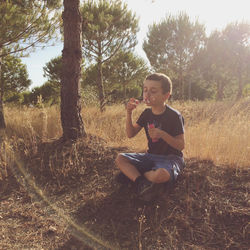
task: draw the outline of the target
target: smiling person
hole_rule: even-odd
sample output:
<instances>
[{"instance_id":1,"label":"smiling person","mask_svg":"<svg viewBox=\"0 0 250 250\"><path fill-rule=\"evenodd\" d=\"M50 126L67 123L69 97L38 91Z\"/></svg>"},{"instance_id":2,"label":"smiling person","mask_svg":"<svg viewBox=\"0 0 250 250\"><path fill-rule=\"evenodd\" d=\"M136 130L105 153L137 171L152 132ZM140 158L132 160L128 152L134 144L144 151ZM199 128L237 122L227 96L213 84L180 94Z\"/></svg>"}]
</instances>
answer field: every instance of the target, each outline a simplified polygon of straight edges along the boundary
<instances>
[{"instance_id":1,"label":"smiling person","mask_svg":"<svg viewBox=\"0 0 250 250\"><path fill-rule=\"evenodd\" d=\"M146 153L120 153L116 159L116 165L122 171L117 177L118 182L127 182L131 181L135 183L137 197L148 202L158 196L160 190L165 187L164 183L174 183L185 165L182 151L185 145L184 136L184 120L181 113L164 103L169 99L172 92L172 83L169 77L161 73L154 73L147 76L144 81L143 92L143 97L144 101L148 107L141 114L134 124L132 120L132 112L138 106L139 101L133 98L131 98L126 107L127 112L126 127L126 131L128 138L134 137L144 127L148 142L148 149Z\"/></svg>"}]
</instances>

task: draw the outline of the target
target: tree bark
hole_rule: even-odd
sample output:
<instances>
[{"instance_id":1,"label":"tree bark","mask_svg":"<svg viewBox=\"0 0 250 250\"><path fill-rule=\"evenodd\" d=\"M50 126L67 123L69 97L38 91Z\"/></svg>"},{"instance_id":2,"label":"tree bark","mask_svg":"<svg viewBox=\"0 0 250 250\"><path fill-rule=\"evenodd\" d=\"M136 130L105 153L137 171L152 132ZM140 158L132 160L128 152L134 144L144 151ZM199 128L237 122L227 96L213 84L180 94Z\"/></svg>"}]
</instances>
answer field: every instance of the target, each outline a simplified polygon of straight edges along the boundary
<instances>
[{"instance_id":1,"label":"tree bark","mask_svg":"<svg viewBox=\"0 0 250 250\"><path fill-rule=\"evenodd\" d=\"M0 129L5 129L6 127L4 116L3 103L3 84L1 76L2 57L0 57ZM0 55L2 51L2 50L0 47Z\"/></svg>"},{"instance_id":2,"label":"tree bark","mask_svg":"<svg viewBox=\"0 0 250 250\"><path fill-rule=\"evenodd\" d=\"M181 99L184 100L185 98L184 82L183 79L183 66L182 59L180 56L179 65L179 76L181 91Z\"/></svg>"},{"instance_id":3,"label":"tree bark","mask_svg":"<svg viewBox=\"0 0 250 250\"><path fill-rule=\"evenodd\" d=\"M103 81L102 64L102 63L99 59L98 62L98 88L99 94L100 110L101 112L105 111L105 94Z\"/></svg>"},{"instance_id":4,"label":"tree bark","mask_svg":"<svg viewBox=\"0 0 250 250\"><path fill-rule=\"evenodd\" d=\"M238 69L238 90L236 98L236 100L238 100L242 98L243 90L243 86L242 73L241 66L242 68L241 62Z\"/></svg>"},{"instance_id":5,"label":"tree bark","mask_svg":"<svg viewBox=\"0 0 250 250\"><path fill-rule=\"evenodd\" d=\"M124 100L126 100L127 96L127 88L126 87L127 83L124 82L123 84L123 88Z\"/></svg>"},{"instance_id":6,"label":"tree bark","mask_svg":"<svg viewBox=\"0 0 250 250\"><path fill-rule=\"evenodd\" d=\"M220 81L218 81L217 84L217 88L216 99L217 101L221 101L223 99L224 95L224 84Z\"/></svg>"},{"instance_id":7,"label":"tree bark","mask_svg":"<svg viewBox=\"0 0 250 250\"><path fill-rule=\"evenodd\" d=\"M192 95L191 91L192 91L191 81L189 79L188 90L188 99L191 100L191 95Z\"/></svg>"},{"instance_id":8,"label":"tree bark","mask_svg":"<svg viewBox=\"0 0 250 250\"><path fill-rule=\"evenodd\" d=\"M0 129L5 129L6 127L4 115L3 105L3 101L1 95L0 97Z\"/></svg>"},{"instance_id":9,"label":"tree bark","mask_svg":"<svg viewBox=\"0 0 250 250\"><path fill-rule=\"evenodd\" d=\"M80 88L81 66L82 59L81 42L81 17L79 9L80 1L78 0L64 0L63 4L64 4L63 18L64 40L64 47L62 53L62 67L61 90L61 122L63 130L63 139L68 140L75 140L86 135L84 128L83 121L81 115L81 103Z\"/></svg>"}]
</instances>

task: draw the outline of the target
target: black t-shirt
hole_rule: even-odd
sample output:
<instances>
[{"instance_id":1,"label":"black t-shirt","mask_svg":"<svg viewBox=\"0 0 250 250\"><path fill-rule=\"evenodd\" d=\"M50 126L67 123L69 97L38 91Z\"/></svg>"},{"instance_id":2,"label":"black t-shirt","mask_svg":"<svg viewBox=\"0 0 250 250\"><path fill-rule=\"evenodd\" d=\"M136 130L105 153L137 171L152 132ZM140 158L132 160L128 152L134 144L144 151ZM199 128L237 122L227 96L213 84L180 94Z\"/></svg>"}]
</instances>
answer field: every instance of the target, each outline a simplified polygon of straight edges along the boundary
<instances>
[{"instance_id":1,"label":"black t-shirt","mask_svg":"<svg viewBox=\"0 0 250 250\"><path fill-rule=\"evenodd\" d=\"M173 154L181 157L183 156L182 152L172 147L168 144L162 139L160 139L156 142L152 142L152 140L149 136L148 131L148 125L153 123L155 127L165 131L169 134L174 137L184 133L184 119L180 113L176 110L167 105L166 106L166 110L161 114L157 115L153 114L152 109L148 108L143 111L137 121L137 124L144 128L145 130L148 141L148 150L147 152L152 154L167 155Z\"/></svg>"}]
</instances>

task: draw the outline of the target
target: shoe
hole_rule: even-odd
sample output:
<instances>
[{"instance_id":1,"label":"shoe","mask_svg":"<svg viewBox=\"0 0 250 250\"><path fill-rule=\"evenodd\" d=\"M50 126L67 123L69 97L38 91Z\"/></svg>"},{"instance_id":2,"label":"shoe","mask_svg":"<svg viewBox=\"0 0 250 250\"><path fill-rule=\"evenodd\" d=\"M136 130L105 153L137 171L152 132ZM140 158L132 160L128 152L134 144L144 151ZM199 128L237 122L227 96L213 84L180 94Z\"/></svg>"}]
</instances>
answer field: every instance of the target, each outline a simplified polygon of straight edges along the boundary
<instances>
[{"instance_id":1,"label":"shoe","mask_svg":"<svg viewBox=\"0 0 250 250\"><path fill-rule=\"evenodd\" d=\"M115 176L116 183L117 181L118 183L123 185L127 185L133 182L125 175L121 172L119 173Z\"/></svg>"},{"instance_id":2,"label":"shoe","mask_svg":"<svg viewBox=\"0 0 250 250\"><path fill-rule=\"evenodd\" d=\"M145 194L146 193L148 193L153 187L154 185L155 184L151 182L146 179L145 177L141 176L137 178L135 183L136 185L136 192L138 197L139 197Z\"/></svg>"},{"instance_id":3,"label":"shoe","mask_svg":"<svg viewBox=\"0 0 250 250\"><path fill-rule=\"evenodd\" d=\"M162 195L163 195L165 188L163 187L165 187L164 183L154 183L152 187L147 191L143 193L140 197L140 199L144 201L145 202L151 202L155 200L161 196Z\"/></svg>"},{"instance_id":4,"label":"shoe","mask_svg":"<svg viewBox=\"0 0 250 250\"><path fill-rule=\"evenodd\" d=\"M158 198L164 192L165 188L165 183L153 183L149 181L144 177L140 176L137 181L136 179L137 185L137 197L141 200L145 202L150 202Z\"/></svg>"}]
</instances>

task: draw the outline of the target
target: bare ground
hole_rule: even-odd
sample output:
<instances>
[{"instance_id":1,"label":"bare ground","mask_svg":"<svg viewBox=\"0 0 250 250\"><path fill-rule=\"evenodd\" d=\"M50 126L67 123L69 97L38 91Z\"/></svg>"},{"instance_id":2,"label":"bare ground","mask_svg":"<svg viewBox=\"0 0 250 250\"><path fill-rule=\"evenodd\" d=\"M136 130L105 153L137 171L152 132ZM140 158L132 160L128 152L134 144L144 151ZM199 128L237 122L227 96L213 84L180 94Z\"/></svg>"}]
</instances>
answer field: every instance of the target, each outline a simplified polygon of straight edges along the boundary
<instances>
[{"instance_id":1,"label":"bare ground","mask_svg":"<svg viewBox=\"0 0 250 250\"><path fill-rule=\"evenodd\" d=\"M131 187L123 186L115 182L114 178L118 171L114 165L114 159L118 152L128 150L123 148L109 148L102 140L90 136L87 141L74 144L64 144L59 141L41 144L32 154L16 156L15 163L11 169L11 174L0 185L0 249L124 249L249 249L250 230L249 169L242 169L224 166L215 166L211 161L199 161L195 159L186 159L187 166L174 187L169 187L164 194L154 202L146 203L137 200Z\"/></svg>"}]
</instances>

